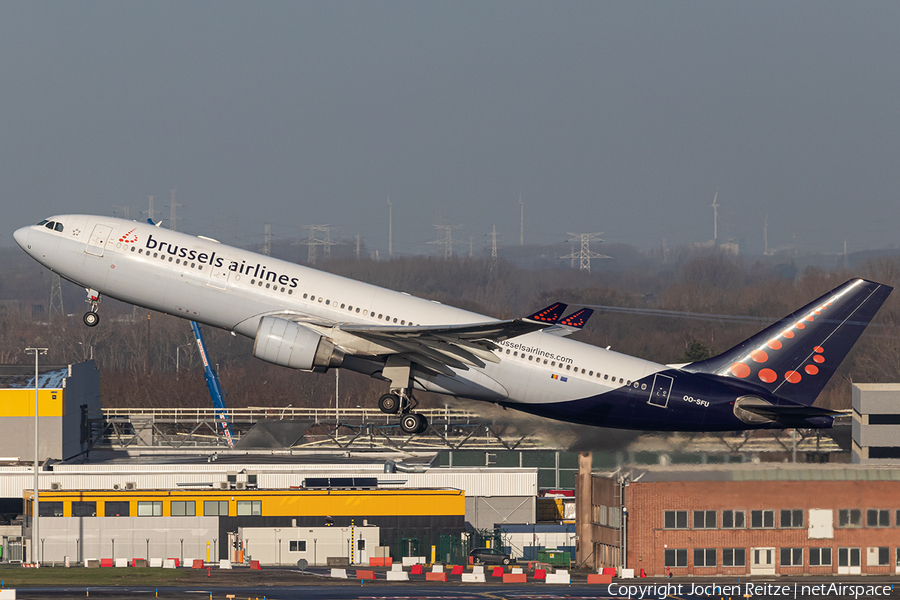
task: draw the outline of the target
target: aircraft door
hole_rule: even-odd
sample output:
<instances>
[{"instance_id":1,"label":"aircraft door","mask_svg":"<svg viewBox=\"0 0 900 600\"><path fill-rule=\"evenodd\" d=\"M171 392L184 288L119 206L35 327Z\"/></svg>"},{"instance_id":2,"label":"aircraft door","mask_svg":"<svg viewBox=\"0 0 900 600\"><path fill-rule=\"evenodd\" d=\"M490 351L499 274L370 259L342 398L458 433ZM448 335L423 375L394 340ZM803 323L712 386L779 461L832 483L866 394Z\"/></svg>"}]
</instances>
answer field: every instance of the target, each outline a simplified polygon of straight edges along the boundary
<instances>
[{"instance_id":1,"label":"aircraft door","mask_svg":"<svg viewBox=\"0 0 900 600\"><path fill-rule=\"evenodd\" d=\"M671 390L674 381L672 377L655 373L653 383L650 388L649 394L648 403L655 406L666 408Z\"/></svg>"},{"instance_id":2,"label":"aircraft door","mask_svg":"<svg viewBox=\"0 0 900 600\"><path fill-rule=\"evenodd\" d=\"M231 273L230 269L228 267L231 263L231 261L227 259L223 259L221 268L210 264L211 271L207 286L222 290L226 290L229 277Z\"/></svg>"},{"instance_id":3,"label":"aircraft door","mask_svg":"<svg viewBox=\"0 0 900 600\"><path fill-rule=\"evenodd\" d=\"M106 243L112 230L110 226L101 224L97 224L94 228L88 240L85 250L86 253L97 256L103 256Z\"/></svg>"}]
</instances>

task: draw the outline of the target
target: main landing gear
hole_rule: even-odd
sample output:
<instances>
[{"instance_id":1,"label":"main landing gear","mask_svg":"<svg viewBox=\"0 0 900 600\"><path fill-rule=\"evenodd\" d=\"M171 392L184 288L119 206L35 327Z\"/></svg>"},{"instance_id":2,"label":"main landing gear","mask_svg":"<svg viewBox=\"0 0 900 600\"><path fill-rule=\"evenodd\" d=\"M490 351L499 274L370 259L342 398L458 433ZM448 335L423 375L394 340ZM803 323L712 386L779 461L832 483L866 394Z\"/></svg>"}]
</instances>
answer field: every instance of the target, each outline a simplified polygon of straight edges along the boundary
<instances>
[{"instance_id":1,"label":"main landing gear","mask_svg":"<svg viewBox=\"0 0 900 600\"><path fill-rule=\"evenodd\" d=\"M391 355L386 362L382 375L391 382L390 392L382 396L378 402L379 409L386 414L400 414L400 427L406 434L417 434L424 433L428 426L427 418L411 411L418 405L412 394L411 365L409 361L395 355Z\"/></svg>"},{"instance_id":2,"label":"main landing gear","mask_svg":"<svg viewBox=\"0 0 900 600\"><path fill-rule=\"evenodd\" d=\"M401 414L399 425L404 432L410 434L417 434L424 433L428 425L427 419L421 414L410 412L417 404L409 390L393 390L389 393L384 395L379 399L378 404L379 409L384 413L389 414Z\"/></svg>"},{"instance_id":3,"label":"main landing gear","mask_svg":"<svg viewBox=\"0 0 900 600\"><path fill-rule=\"evenodd\" d=\"M99 305L101 300L100 293L95 290L86 287L86 289L88 296L86 302L90 304L90 308L88 312L84 314L83 319L84 324L89 327L94 327L99 323L100 319L98 312Z\"/></svg>"}]
</instances>

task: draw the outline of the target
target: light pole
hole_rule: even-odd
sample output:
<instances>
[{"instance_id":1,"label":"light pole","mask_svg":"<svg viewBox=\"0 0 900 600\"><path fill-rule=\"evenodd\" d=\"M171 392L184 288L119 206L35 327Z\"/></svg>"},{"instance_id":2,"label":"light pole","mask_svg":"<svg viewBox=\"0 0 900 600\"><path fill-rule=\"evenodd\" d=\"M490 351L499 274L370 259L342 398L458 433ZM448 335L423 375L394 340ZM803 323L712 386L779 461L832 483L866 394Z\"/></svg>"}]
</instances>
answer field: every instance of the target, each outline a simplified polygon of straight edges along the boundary
<instances>
[{"instance_id":1,"label":"light pole","mask_svg":"<svg viewBox=\"0 0 900 600\"><path fill-rule=\"evenodd\" d=\"M39 381L38 377L39 363L39 355L43 354L47 355L48 348L25 348L26 354L34 353L35 357L35 372L34 381L35 387L34 452L34 489L32 507L33 518L32 535L32 561L38 564L37 550L39 535L39 436L38 428L39 424Z\"/></svg>"}]
</instances>

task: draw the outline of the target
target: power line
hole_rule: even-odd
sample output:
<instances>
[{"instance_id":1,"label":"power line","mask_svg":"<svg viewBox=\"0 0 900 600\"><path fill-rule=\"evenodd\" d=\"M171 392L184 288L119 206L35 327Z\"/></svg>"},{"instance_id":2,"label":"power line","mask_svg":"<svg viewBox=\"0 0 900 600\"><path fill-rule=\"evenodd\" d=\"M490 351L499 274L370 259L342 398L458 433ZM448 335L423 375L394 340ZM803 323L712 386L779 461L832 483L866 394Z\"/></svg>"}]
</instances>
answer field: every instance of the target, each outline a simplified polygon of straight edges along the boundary
<instances>
[{"instance_id":1,"label":"power line","mask_svg":"<svg viewBox=\"0 0 900 600\"><path fill-rule=\"evenodd\" d=\"M454 241L452 235L452 229L460 229L460 226L438 225L434 225L434 228L439 232L443 232L443 236L436 240L427 242L428 244L442 246L443 248L442 254L444 259L449 259L453 257L453 247Z\"/></svg>"},{"instance_id":2,"label":"power line","mask_svg":"<svg viewBox=\"0 0 900 600\"><path fill-rule=\"evenodd\" d=\"M324 255L326 259L330 257L330 247L336 244L330 240L330 234L331 226L327 225L309 225L304 228L309 229L309 235L307 240L296 242L295 245L307 245L309 249L308 252L308 264L315 265L317 257L317 249L320 245L324 247ZM322 239L317 236L318 232L322 232L324 235Z\"/></svg>"},{"instance_id":3,"label":"power line","mask_svg":"<svg viewBox=\"0 0 900 600\"><path fill-rule=\"evenodd\" d=\"M176 191L174 188L171 192L171 199L169 207L170 208L169 223L170 230L177 231L177 224L176 207L184 206L175 202L175 195Z\"/></svg>"},{"instance_id":4,"label":"power line","mask_svg":"<svg viewBox=\"0 0 900 600\"><path fill-rule=\"evenodd\" d=\"M608 259L612 257L596 253L590 251L589 245L590 241L602 242L603 240L597 237L603 233L584 233L580 234L576 233L568 232L568 235L573 236L567 241L572 242L580 242L580 251L576 253L573 248L573 253L560 258L568 258L573 260L577 257L580 261L580 270L585 270L590 272L591 268L590 260L593 258L603 258Z\"/></svg>"},{"instance_id":5,"label":"power line","mask_svg":"<svg viewBox=\"0 0 900 600\"><path fill-rule=\"evenodd\" d=\"M61 279L59 275L54 272L51 282L51 288L49 312L49 318L52 323L56 317L64 320L65 316L61 286Z\"/></svg>"}]
</instances>

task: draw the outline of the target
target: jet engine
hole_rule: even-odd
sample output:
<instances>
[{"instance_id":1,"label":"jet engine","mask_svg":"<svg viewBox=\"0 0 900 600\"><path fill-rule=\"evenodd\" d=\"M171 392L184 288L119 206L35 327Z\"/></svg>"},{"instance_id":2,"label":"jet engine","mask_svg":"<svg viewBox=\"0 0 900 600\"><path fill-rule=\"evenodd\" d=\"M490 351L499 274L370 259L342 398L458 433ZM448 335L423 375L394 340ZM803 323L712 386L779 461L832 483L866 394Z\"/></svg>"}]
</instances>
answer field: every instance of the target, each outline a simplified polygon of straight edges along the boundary
<instances>
[{"instance_id":1,"label":"jet engine","mask_svg":"<svg viewBox=\"0 0 900 600\"><path fill-rule=\"evenodd\" d=\"M253 353L255 357L274 364L307 371L324 371L331 367L339 367L342 363L344 354L331 340L308 328L291 321L282 318L267 316L261 319L254 344Z\"/></svg>"}]
</instances>

